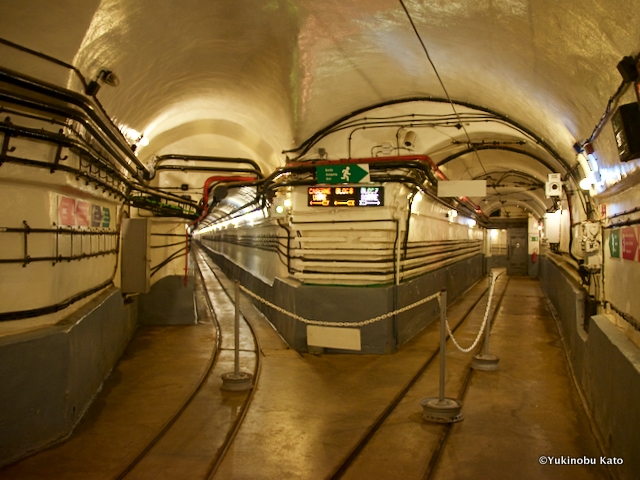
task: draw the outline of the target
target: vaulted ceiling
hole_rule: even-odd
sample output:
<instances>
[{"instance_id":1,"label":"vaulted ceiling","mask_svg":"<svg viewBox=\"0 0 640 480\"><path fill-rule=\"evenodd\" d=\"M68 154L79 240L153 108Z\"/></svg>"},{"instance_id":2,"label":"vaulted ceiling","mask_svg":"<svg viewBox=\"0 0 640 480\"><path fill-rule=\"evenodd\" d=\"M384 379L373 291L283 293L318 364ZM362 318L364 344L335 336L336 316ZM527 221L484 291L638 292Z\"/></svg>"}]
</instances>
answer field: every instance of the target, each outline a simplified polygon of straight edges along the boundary
<instances>
[{"instance_id":1,"label":"vaulted ceiling","mask_svg":"<svg viewBox=\"0 0 640 480\"><path fill-rule=\"evenodd\" d=\"M563 174L576 160L573 144L589 137L622 79L615 66L625 56L640 52L640 9L634 0L404 0L404 5L398 0L187 0L180 2L149 0L24 0L0 4L0 37L76 65L89 80L103 69L114 71L120 80L119 87L103 86L97 96L115 121L143 133L150 143L137 151L142 161L163 153L250 157L269 170L284 164L283 152L349 113L375 105L408 98L435 98L437 103L422 102L415 110L426 114L450 115L463 112L490 112L501 119L421 132L415 152L433 156L451 178L489 178L489 182L503 182L503 191L491 190L487 203L505 201L535 205L534 210L544 211L543 194L532 198L531 188L553 170ZM610 132L604 131L595 145L604 166L619 164ZM3 52L10 68L26 67L24 58ZM505 148L477 148L461 154L470 145L491 144ZM391 115L393 107L375 110L382 115ZM412 103L402 113L412 112Z\"/></svg>"}]
</instances>

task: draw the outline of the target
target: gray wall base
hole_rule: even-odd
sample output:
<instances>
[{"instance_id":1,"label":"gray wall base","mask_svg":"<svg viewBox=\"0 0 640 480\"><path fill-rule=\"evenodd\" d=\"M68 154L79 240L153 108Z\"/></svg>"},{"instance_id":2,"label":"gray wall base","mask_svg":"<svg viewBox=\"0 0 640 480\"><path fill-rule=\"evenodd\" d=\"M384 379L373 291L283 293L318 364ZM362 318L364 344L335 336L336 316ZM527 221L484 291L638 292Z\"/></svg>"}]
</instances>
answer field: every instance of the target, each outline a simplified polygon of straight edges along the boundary
<instances>
[{"instance_id":1,"label":"gray wall base","mask_svg":"<svg viewBox=\"0 0 640 480\"><path fill-rule=\"evenodd\" d=\"M482 276L484 262L482 254L432 272L398 286L357 287L353 286L322 286L292 285L277 279L271 287L223 256L201 245L203 249L230 278L239 280L247 288L269 301L304 318L332 322L359 322L400 308L446 288L449 303L456 299ZM439 316L438 300L434 300L397 316L361 328L362 351L353 353L391 353ZM261 310L291 347L299 351L308 351L306 325L256 301L257 308ZM337 352L345 353L353 351L324 349L324 353Z\"/></svg>"},{"instance_id":2,"label":"gray wall base","mask_svg":"<svg viewBox=\"0 0 640 480\"><path fill-rule=\"evenodd\" d=\"M0 339L0 439L0 467L66 438L72 431L94 398L128 343L136 327L136 303L124 305L120 289L110 288L57 325Z\"/></svg>"},{"instance_id":3,"label":"gray wall base","mask_svg":"<svg viewBox=\"0 0 640 480\"><path fill-rule=\"evenodd\" d=\"M486 271L490 271L493 268L508 268L509 261L506 255L494 255L485 258L485 267ZM535 264L532 259L530 254L528 257L528 267L527 275L535 278L539 276L540 256L538 255Z\"/></svg>"},{"instance_id":4,"label":"gray wall base","mask_svg":"<svg viewBox=\"0 0 640 480\"><path fill-rule=\"evenodd\" d=\"M194 276L188 276L188 285L184 286L184 277L179 275L164 277L155 283L147 294L141 294L138 298L139 324L144 325L163 325L196 324L196 318L194 300Z\"/></svg>"},{"instance_id":5,"label":"gray wall base","mask_svg":"<svg viewBox=\"0 0 640 480\"><path fill-rule=\"evenodd\" d=\"M559 267L545 257L540 257L540 278L543 290L556 310L569 359L578 384L583 393L605 448L607 455L623 459L624 463L614 467L612 473L619 478L636 479L640 468L640 456L637 449L640 444L640 378L640 351L605 315L596 315L587 320L589 334L584 330L584 294L572 280L565 276Z\"/></svg>"},{"instance_id":6,"label":"gray wall base","mask_svg":"<svg viewBox=\"0 0 640 480\"><path fill-rule=\"evenodd\" d=\"M493 255L485 258L486 266L486 271L490 271L493 268L506 268L508 265L508 259L506 255Z\"/></svg>"}]
</instances>

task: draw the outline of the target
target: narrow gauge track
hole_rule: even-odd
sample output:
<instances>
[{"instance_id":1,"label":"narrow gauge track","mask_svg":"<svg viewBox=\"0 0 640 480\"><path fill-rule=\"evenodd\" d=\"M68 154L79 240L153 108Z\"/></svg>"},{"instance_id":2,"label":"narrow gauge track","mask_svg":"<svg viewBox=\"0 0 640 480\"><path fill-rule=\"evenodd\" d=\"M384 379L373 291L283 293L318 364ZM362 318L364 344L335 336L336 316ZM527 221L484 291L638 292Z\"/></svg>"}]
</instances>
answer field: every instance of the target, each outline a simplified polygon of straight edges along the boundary
<instances>
[{"instance_id":1,"label":"narrow gauge track","mask_svg":"<svg viewBox=\"0 0 640 480\"><path fill-rule=\"evenodd\" d=\"M233 322L222 322L218 316L210 297L212 287L207 288L207 282L215 281L226 298L227 306L235 307L233 293L229 291L231 287L227 282L223 281L210 264L211 260L198 249L194 249L194 256L201 260L195 262L198 266L199 280L196 285L196 289L202 291L206 304L197 306L199 320L201 314L205 316L207 322L212 321L217 334L214 351L204 373L195 388L165 425L158 432L140 452L115 478L119 480L136 475L135 468L152 454L154 447L167 437L183 416L188 412L192 415L198 415L198 411L188 411L197 408L197 400L200 395L204 395L205 388L210 381L216 382L220 373L218 369L221 351L228 350L223 347L223 337L234 338ZM255 387L260 378L261 366L261 351L259 341L253 329L241 311L241 320L248 328L255 346L254 387L247 392L234 393L234 395L246 395L223 441L216 451L212 451L206 467L206 474L202 477L208 480L212 479L233 441L244 419L253 398ZM204 419L209 414L209 410L201 412ZM188 456L190 452L184 452L184 457ZM216 300L221 302L220 294ZM223 324L229 323L230 327ZM197 435L197 431L192 434Z\"/></svg>"},{"instance_id":2,"label":"narrow gauge track","mask_svg":"<svg viewBox=\"0 0 640 480\"><path fill-rule=\"evenodd\" d=\"M211 467L206 478L212 480L235 438L242 424L254 397L256 386L260 378L262 367L261 357L262 351L259 339L250 323L242 312L241 301L239 307L241 317L245 322L249 328L252 334L255 347L255 362L253 387L248 394L242 407L231 429L229 430L224 443L218 451L216 458ZM230 282L223 282L217 274L211 264L212 260L198 248L198 253L229 299L235 305L234 300L234 296L232 295ZM207 299L212 309L208 295Z\"/></svg>"},{"instance_id":3,"label":"narrow gauge track","mask_svg":"<svg viewBox=\"0 0 640 480\"><path fill-rule=\"evenodd\" d=\"M326 478L333 480L341 479L349 470L359 456L376 435L389 417L397 408L400 403L409 393L415 385L431 367L438 368L438 362L433 362L438 358L440 350L438 346L405 385L388 404L375 421L370 426L342 463L335 468L332 474ZM453 424L443 424L438 426L441 430L436 445L432 450L426 470L422 478L426 480L431 479L451 431ZM455 326L451 329L454 334L464 324L481 300L487 296L489 290L487 287L478 298L467 310ZM470 361L465 370L461 388L458 393L458 399L463 401L473 372ZM492 310L487 321L490 325L486 328L492 327L495 316L499 309L506 292L510 280L507 276L507 281L501 292L499 300L492 305ZM472 354L478 353L482 348L482 340ZM447 333L447 341L450 337Z\"/></svg>"}]
</instances>

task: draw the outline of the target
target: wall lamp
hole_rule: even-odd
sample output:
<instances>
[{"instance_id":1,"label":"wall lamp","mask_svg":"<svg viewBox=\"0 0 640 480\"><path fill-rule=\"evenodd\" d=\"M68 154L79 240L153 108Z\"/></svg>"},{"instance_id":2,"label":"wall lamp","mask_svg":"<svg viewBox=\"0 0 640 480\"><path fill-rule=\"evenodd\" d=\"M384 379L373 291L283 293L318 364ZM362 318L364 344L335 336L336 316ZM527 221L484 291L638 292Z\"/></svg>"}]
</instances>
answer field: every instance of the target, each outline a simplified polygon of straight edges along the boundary
<instances>
[{"instance_id":1,"label":"wall lamp","mask_svg":"<svg viewBox=\"0 0 640 480\"><path fill-rule=\"evenodd\" d=\"M586 176L579 183L580 188L586 191L594 189L597 184L601 183L601 176L599 169L598 160L593 148L590 144L586 144L583 152L582 152L577 155L577 159L581 166Z\"/></svg>"},{"instance_id":2,"label":"wall lamp","mask_svg":"<svg viewBox=\"0 0 640 480\"><path fill-rule=\"evenodd\" d=\"M112 71L102 69L98 74L96 78L88 83L85 90L85 93L90 96L95 96L99 90L101 86L99 82L103 83L107 85L115 87L119 85L119 78Z\"/></svg>"}]
</instances>

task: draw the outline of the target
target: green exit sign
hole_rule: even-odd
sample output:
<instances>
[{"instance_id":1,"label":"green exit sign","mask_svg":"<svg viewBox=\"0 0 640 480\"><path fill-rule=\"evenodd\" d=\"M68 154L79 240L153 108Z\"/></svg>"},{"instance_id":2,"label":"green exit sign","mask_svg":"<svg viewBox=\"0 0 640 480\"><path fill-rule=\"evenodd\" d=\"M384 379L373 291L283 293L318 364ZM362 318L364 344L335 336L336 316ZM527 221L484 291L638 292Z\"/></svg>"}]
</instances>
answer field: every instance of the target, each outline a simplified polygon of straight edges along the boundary
<instances>
[{"instance_id":1,"label":"green exit sign","mask_svg":"<svg viewBox=\"0 0 640 480\"><path fill-rule=\"evenodd\" d=\"M369 168L369 164L343 164L339 165L316 166L316 174L318 183L323 184L358 183L366 183L370 182Z\"/></svg>"}]
</instances>

